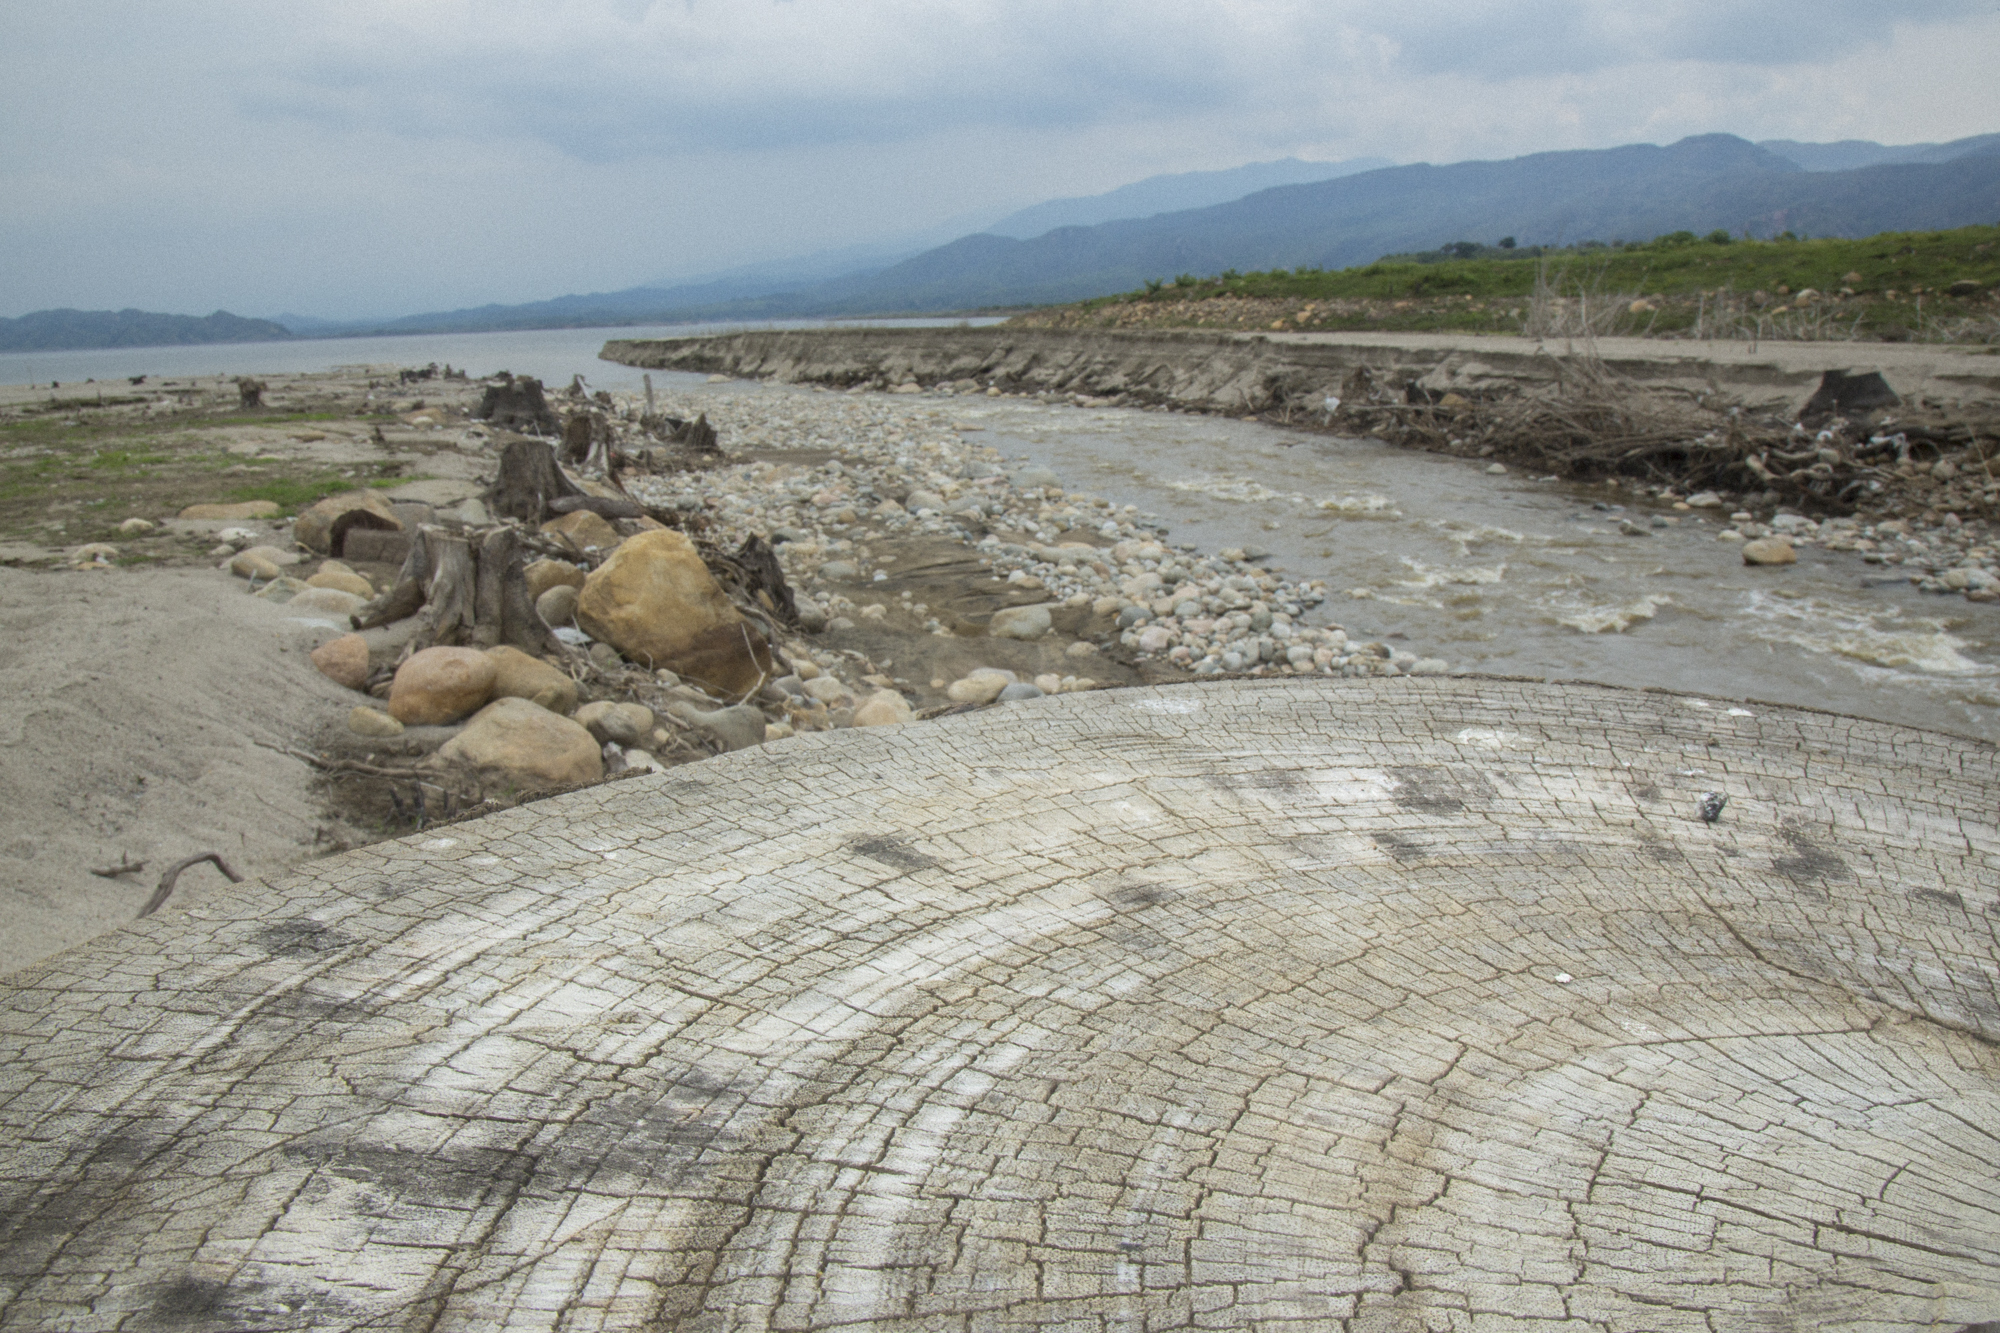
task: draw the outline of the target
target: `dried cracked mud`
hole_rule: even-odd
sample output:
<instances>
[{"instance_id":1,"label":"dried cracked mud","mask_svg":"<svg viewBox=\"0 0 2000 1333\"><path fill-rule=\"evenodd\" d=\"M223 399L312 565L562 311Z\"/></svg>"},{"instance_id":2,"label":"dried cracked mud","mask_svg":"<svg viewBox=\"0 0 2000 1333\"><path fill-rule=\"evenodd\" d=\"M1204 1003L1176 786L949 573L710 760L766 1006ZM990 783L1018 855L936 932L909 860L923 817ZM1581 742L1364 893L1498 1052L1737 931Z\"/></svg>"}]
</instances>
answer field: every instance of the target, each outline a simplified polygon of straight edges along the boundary
<instances>
[{"instance_id":1,"label":"dried cracked mud","mask_svg":"<svg viewBox=\"0 0 2000 1333\"><path fill-rule=\"evenodd\" d=\"M1294 679L1064 695L914 726L821 734L343 854L150 920L11 977L0 993L0 1327L27 1329L1789 1329L1946 1329L2000 1317L2000 850L1993 746L1825 714L1527 681ZM1719 823L1696 815L1705 791L1730 797Z\"/></svg>"}]
</instances>

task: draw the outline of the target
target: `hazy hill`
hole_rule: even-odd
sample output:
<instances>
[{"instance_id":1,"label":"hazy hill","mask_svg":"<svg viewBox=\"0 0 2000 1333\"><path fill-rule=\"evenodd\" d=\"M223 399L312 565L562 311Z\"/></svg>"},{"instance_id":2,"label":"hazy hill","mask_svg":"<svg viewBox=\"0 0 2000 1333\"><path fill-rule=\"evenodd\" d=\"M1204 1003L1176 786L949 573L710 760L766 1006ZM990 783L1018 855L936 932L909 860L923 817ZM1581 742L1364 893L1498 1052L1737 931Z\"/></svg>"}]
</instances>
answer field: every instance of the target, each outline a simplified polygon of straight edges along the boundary
<instances>
[{"instance_id":1,"label":"hazy hill","mask_svg":"<svg viewBox=\"0 0 2000 1333\"><path fill-rule=\"evenodd\" d=\"M1210 206L1274 187L1326 180L1392 165L1387 158L1359 158L1338 162L1313 162L1290 158L1222 170L1154 176L1095 196L1057 199L1022 209L981 230L989 234L1027 240L1064 226L1085 226Z\"/></svg>"},{"instance_id":2,"label":"hazy hill","mask_svg":"<svg viewBox=\"0 0 2000 1333\"><path fill-rule=\"evenodd\" d=\"M204 317L155 313L129 309L114 312L58 309L30 313L16 318L0 318L0 351L25 351L186 345L284 340L293 336L287 329L272 321L243 318L221 310Z\"/></svg>"},{"instance_id":3,"label":"hazy hill","mask_svg":"<svg viewBox=\"0 0 2000 1333\"><path fill-rule=\"evenodd\" d=\"M1870 141L1850 140L1819 144L1782 140L1760 141L1759 146L1787 159L1803 169L1817 172L1849 170L1878 165L1913 163L1940 163L1978 152L2000 151L2000 134L1988 134L1945 143L1887 146Z\"/></svg>"}]
</instances>

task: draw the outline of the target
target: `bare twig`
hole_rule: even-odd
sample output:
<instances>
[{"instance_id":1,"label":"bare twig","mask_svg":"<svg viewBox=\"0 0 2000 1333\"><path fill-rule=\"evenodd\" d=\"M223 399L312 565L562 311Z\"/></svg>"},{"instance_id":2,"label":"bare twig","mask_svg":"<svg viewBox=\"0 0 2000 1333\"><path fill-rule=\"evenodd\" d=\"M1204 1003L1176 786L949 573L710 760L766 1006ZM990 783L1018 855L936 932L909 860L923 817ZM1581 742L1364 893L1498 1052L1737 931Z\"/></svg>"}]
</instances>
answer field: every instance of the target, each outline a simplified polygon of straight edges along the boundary
<instances>
[{"instance_id":1,"label":"bare twig","mask_svg":"<svg viewBox=\"0 0 2000 1333\"><path fill-rule=\"evenodd\" d=\"M101 868L91 868L90 873L98 877L113 878L124 874L141 872L147 862L129 860L129 854L121 851L120 864Z\"/></svg>"},{"instance_id":2,"label":"bare twig","mask_svg":"<svg viewBox=\"0 0 2000 1333\"><path fill-rule=\"evenodd\" d=\"M168 899L180 874L185 870L204 861L213 863L231 883L240 883L244 877L237 874L217 852L204 852L187 857L168 868L162 876L158 886L151 897L138 913L138 919L144 919L157 911Z\"/></svg>"}]
</instances>

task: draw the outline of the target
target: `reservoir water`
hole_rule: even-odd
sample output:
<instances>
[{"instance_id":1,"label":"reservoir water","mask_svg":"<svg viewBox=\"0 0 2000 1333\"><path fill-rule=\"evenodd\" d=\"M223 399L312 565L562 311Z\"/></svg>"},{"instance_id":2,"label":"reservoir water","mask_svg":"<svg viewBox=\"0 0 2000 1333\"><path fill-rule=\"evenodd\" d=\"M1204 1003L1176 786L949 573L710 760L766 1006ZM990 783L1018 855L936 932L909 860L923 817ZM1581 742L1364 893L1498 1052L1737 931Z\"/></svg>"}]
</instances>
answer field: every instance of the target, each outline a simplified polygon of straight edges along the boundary
<instances>
[{"instance_id":1,"label":"reservoir water","mask_svg":"<svg viewBox=\"0 0 2000 1333\"><path fill-rule=\"evenodd\" d=\"M1013 399L912 397L899 402L938 411L1005 455L1049 466L1071 486L1154 512L1171 527L1170 539L1212 550L1255 543L1294 576L1325 578L1332 594L1319 611L1359 637L1381 637L1465 671L1672 688L1730 701L1757 700L1824 709L2000 741L2000 606L1920 594L1895 570L1865 564L1859 555L1801 547L1795 567L1746 568L1736 546L1715 540L1720 516L1682 513L1676 526L1651 528L1652 509L1598 510L1616 495L1511 473L1493 477L1475 462L1240 421ZM647 336L645 329L587 329L0 355L0 383L319 370L339 365L453 364L479 376L505 368L559 385L580 372L594 389L638 390L642 372L596 359L606 337ZM698 376L652 372L659 387L712 396L727 448L728 397L745 392L814 393L784 386L708 385ZM1648 536L1625 535L1619 519L1631 518ZM682 325L659 333L705 332Z\"/></svg>"}]
</instances>

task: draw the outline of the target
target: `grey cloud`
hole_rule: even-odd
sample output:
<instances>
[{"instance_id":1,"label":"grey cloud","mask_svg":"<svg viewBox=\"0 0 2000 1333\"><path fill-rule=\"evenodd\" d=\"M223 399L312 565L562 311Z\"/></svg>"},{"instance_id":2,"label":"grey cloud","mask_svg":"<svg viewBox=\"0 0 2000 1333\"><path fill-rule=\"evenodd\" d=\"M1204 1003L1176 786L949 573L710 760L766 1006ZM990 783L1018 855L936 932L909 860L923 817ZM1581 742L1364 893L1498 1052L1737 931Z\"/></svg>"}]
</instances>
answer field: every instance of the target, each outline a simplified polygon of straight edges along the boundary
<instances>
[{"instance_id":1,"label":"grey cloud","mask_svg":"<svg viewBox=\"0 0 2000 1333\"><path fill-rule=\"evenodd\" d=\"M1043 0L970 0L921 6L912 0L749 1L727 11L701 2L647 6L632 0L552 4L549 23L462 33L407 18L337 23L330 9L310 40L266 53L245 72L239 104L244 114L422 137L536 138L581 161L618 161L696 149L736 151L914 140L959 126L1058 131L1118 121L1312 106L1323 88L1440 74L1481 83L1581 74L1674 60L1771 70L1831 57L1884 40L1889 30L1878 6L1858 0L1763 6L1708 0L1411 3L1272 0L1102 0L1086 7ZM1981 11L1981 0L1910 0L1896 9L1895 22L1940 21Z\"/></svg>"}]
</instances>

